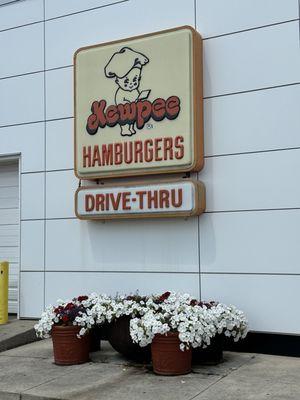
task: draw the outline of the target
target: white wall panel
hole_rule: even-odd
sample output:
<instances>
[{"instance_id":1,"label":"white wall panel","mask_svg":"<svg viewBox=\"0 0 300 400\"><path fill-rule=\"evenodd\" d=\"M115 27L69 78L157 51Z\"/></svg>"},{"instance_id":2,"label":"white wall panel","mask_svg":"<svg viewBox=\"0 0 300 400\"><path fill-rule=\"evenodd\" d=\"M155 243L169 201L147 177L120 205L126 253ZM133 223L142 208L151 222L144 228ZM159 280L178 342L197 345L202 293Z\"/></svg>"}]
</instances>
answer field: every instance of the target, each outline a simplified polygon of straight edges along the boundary
<instances>
[{"instance_id":1,"label":"white wall panel","mask_svg":"<svg viewBox=\"0 0 300 400\"><path fill-rule=\"evenodd\" d=\"M208 37L251 28L280 22L298 18L298 1L296 0L218 0L196 0L196 11L197 27L204 37Z\"/></svg>"},{"instance_id":2,"label":"white wall panel","mask_svg":"<svg viewBox=\"0 0 300 400\"><path fill-rule=\"evenodd\" d=\"M200 218L200 252L201 272L213 272L284 273L300 273L299 260L300 214L300 210L282 210L278 211L248 212L205 214Z\"/></svg>"},{"instance_id":3,"label":"white wall panel","mask_svg":"<svg viewBox=\"0 0 300 400\"><path fill-rule=\"evenodd\" d=\"M1 62L0 65L0 78L3 77L21 74L35 71L39 71L43 69L44 61L44 56L43 45L44 41L43 34L43 23L35 24L16 29L8 30L0 33Z\"/></svg>"},{"instance_id":4,"label":"white wall panel","mask_svg":"<svg viewBox=\"0 0 300 400\"><path fill-rule=\"evenodd\" d=\"M51 68L73 64L73 53L80 47L103 42L110 41L169 28L181 25L194 25L194 0L184 0L184 7L180 1L168 0L161 1L157 0L148 1L142 0L129 0L131 1L101 8L91 11L53 20L46 22L46 68Z\"/></svg>"},{"instance_id":5,"label":"white wall panel","mask_svg":"<svg viewBox=\"0 0 300 400\"><path fill-rule=\"evenodd\" d=\"M58 218L75 217L74 208L74 198L75 192L78 187L79 181L75 176L73 170L69 171L48 172L46 179L46 218Z\"/></svg>"},{"instance_id":6,"label":"white wall panel","mask_svg":"<svg viewBox=\"0 0 300 400\"><path fill-rule=\"evenodd\" d=\"M204 133L205 155L227 154L254 151L287 148L300 146L300 115L299 111L300 97L300 85L296 85L267 90L214 98L204 100Z\"/></svg>"},{"instance_id":7,"label":"white wall panel","mask_svg":"<svg viewBox=\"0 0 300 400\"><path fill-rule=\"evenodd\" d=\"M300 276L287 276L279 275L275 276L267 275L211 275L201 274L202 299L208 300L213 299L229 304L234 304L245 312L249 320L251 330L271 332L299 334L300 316L298 311L299 305L299 298Z\"/></svg>"},{"instance_id":8,"label":"white wall panel","mask_svg":"<svg viewBox=\"0 0 300 400\"><path fill-rule=\"evenodd\" d=\"M204 41L204 95L205 97L277 85L281 85L300 81L299 24L297 21L284 24L217 38Z\"/></svg>"},{"instance_id":9,"label":"white wall panel","mask_svg":"<svg viewBox=\"0 0 300 400\"><path fill-rule=\"evenodd\" d=\"M45 0L45 15L46 19L52 18L86 10L97 7L108 5L116 2L119 0L85 0L84 2L81 0L72 0L70 3L70 0Z\"/></svg>"},{"instance_id":10,"label":"white wall panel","mask_svg":"<svg viewBox=\"0 0 300 400\"><path fill-rule=\"evenodd\" d=\"M193 219L148 220L108 221L104 223L100 221L58 220L47 221L46 230L46 270L68 270L89 271L93 270L108 271L130 271L199 272L198 257L198 247L196 242L197 228L197 219Z\"/></svg>"},{"instance_id":11,"label":"white wall panel","mask_svg":"<svg viewBox=\"0 0 300 400\"><path fill-rule=\"evenodd\" d=\"M64 120L47 122L46 127L46 170L64 169L68 169L73 168L74 164L74 132L73 127L74 123L73 119L68 119Z\"/></svg>"},{"instance_id":12,"label":"white wall panel","mask_svg":"<svg viewBox=\"0 0 300 400\"><path fill-rule=\"evenodd\" d=\"M21 219L39 219L44 218L44 187L45 173L30 173L28 174L23 174L21 178Z\"/></svg>"},{"instance_id":13,"label":"white wall panel","mask_svg":"<svg viewBox=\"0 0 300 400\"><path fill-rule=\"evenodd\" d=\"M44 123L37 123L1 128L0 129L0 140L1 144L0 151L0 155L19 153L21 153L21 165L22 163L21 172L28 172L44 170Z\"/></svg>"},{"instance_id":14,"label":"white wall panel","mask_svg":"<svg viewBox=\"0 0 300 400\"><path fill-rule=\"evenodd\" d=\"M58 118L69 117L73 116L73 68L73 67L56 70L46 72L46 120Z\"/></svg>"},{"instance_id":15,"label":"white wall panel","mask_svg":"<svg viewBox=\"0 0 300 400\"><path fill-rule=\"evenodd\" d=\"M0 12L0 30L2 30L35 22L43 20L43 0L27 0L25 1L19 1L15 3L9 4L1 7Z\"/></svg>"},{"instance_id":16,"label":"white wall panel","mask_svg":"<svg viewBox=\"0 0 300 400\"><path fill-rule=\"evenodd\" d=\"M87 273L83 275L80 273L64 273L46 272L46 296L45 301L46 305L54 302L59 298L71 298L75 296L87 293L96 292L105 293L113 295L120 294L128 294L136 292L138 289L140 294L144 294L161 293L167 290L173 290L183 292L187 292L196 297L199 297L199 280L197 274L174 274L166 273L166 274L152 273ZM66 282L72 282L72 284L66 284Z\"/></svg>"},{"instance_id":17,"label":"white wall panel","mask_svg":"<svg viewBox=\"0 0 300 400\"><path fill-rule=\"evenodd\" d=\"M205 183L206 187L206 211L240 210L300 207L300 188L297 183L300 179L300 149L295 150L239 155L215 157L206 159L205 167L199 175L199 179Z\"/></svg>"},{"instance_id":18,"label":"white wall panel","mask_svg":"<svg viewBox=\"0 0 300 400\"><path fill-rule=\"evenodd\" d=\"M43 271L44 269L44 221L37 220L39 221L22 221L21 224L21 271L30 270L38 270Z\"/></svg>"},{"instance_id":19,"label":"white wall panel","mask_svg":"<svg viewBox=\"0 0 300 400\"><path fill-rule=\"evenodd\" d=\"M40 318L41 313L44 309L44 273L40 272L21 272L21 279L20 286L21 284L20 299L20 317L33 318Z\"/></svg>"},{"instance_id":20,"label":"white wall panel","mask_svg":"<svg viewBox=\"0 0 300 400\"><path fill-rule=\"evenodd\" d=\"M36 73L38 74L29 75L7 79L0 80L0 126L14 124L37 121L40 121L44 119L44 99L43 95L44 85L43 73Z\"/></svg>"}]
</instances>

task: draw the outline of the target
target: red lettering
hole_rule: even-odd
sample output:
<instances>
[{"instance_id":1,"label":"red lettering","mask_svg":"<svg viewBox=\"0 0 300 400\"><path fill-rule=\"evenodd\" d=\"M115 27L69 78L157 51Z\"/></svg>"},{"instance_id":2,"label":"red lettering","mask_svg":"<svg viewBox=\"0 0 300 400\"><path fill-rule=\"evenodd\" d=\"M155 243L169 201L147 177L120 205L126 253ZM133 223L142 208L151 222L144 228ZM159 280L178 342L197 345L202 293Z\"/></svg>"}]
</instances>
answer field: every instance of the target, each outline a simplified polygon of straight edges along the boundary
<instances>
[{"instance_id":1,"label":"red lettering","mask_svg":"<svg viewBox=\"0 0 300 400\"><path fill-rule=\"evenodd\" d=\"M83 156L82 154L83 160L83 168L87 167L91 167L91 156L92 150L91 146L85 147L87 146L83 146Z\"/></svg>"},{"instance_id":2,"label":"red lettering","mask_svg":"<svg viewBox=\"0 0 300 400\"><path fill-rule=\"evenodd\" d=\"M92 167L93 167L97 164L99 166L101 166L101 160L99 148L98 146L94 146L93 156Z\"/></svg>"},{"instance_id":3,"label":"red lettering","mask_svg":"<svg viewBox=\"0 0 300 400\"><path fill-rule=\"evenodd\" d=\"M170 121L178 117L181 108L179 96L170 96L166 101L162 98L158 98L151 102L148 100L139 100L136 102L108 106L106 110L105 109L107 104L105 100L95 101L92 103L91 110L91 114L88 116L87 121L86 130L90 135L94 135L97 131L99 127L103 129L106 125L113 128L117 124L121 125L137 123L136 124L137 129L142 129L147 121L152 117L154 121L160 121L167 117Z\"/></svg>"},{"instance_id":4,"label":"red lettering","mask_svg":"<svg viewBox=\"0 0 300 400\"><path fill-rule=\"evenodd\" d=\"M124 145L124 160L126 164L131 164L133 161L133 143L131 142L125 142Z\"/></svg>"},{"instance_id":5,"label":"red lettering","mask_svg":"<svg viewBox=\"0 0 300 400\"><path fill-rule=\"evenodd\" d=\"M106 113L107 125L111 127L115 126L117 123L119 119L118 108L114 105L112 105L108 107Z\"/></svg>"},{"instance_id":6,"label":"red lettering","mask_svg":"<svg viewBox=\"0 0 300 400\"><path fill-rule=\"evenodd\" d=\"M130 201L130 196L131 192L123 192L122 195L122 209L125 210L131 210L130 204L129 206L128 204Z\"/></svg>"},{"instance_id":7,"label":"red lettering","mask_svg":"<svg viewBox=\"0 0 300 400\"><path fill-rule=\"evenodd\" d=\"M159 144L161 141L162 143L162 138L155 138L154 143L155 157L155 161L162 161L162 157L159 154L159 153L161 150L162 149L160 145Z\"/></svg>"},{"instance_id":8,"label":"red lettering","mask_svg":"<svg viewBox=\"0 0 300 400\"><path fill-rule=\"evenodd\" d=\"M182 159L184 156L184 146L183 141L184 143L184 138L182 136L178 136L176 137L175 138L175 148L179 150L177 151L175 151L175 158L178 159Z\"/></svg>"},{"instance_id":9,"label":"red lettering","mask_svg":"<svg viewBox=\"0 0 300 400\"><path fill-rule=\"evenodd\" d=\"M135 141L134 144L134 162L136 163L140 162L141 164L143 161L143 142L141 141Z\"/></svg>"},{"instance_id":10,"label":"red lettering","mask_svg":"<svg viewBox=\"0 0 300 400\"><path fill-rule=\"evenodd\" d=\"M101 207L101 211L105 210L104 209L104 204L105 198L104 194L96 194L95 197L95 205L96 211L99 211Z\"/></svg>"},{"instance_id":11,"label":"red lettering","mask_svg":"<svg viewBox=\"0 0 300 400\"><path fill-rule=\"evenodd\" d=\"M177 208L182 206L182 188L179 188L178 190L177 201L176 198L176 189L172 189L171 192L171 202L172 206Z\"/></svg>"},{"instance_id":12,"label":"red lettering","mask_svg":"<svg viewBox=\"0 0 300 400\"><path fill-rule=\"evenodd\" d=\"M153 150L152 148L153 144L153 140L151 139L146 139L144 142L144 157L146 162L149 162L153 161Z\"/></svg>"},{"instance_id":13,"label":"red lettering","mask_svg":"<svg viewBox=\"0 0 300 400\"><path fill-rule=\"evenodd\" d=\"M140 209L144 209L144 196L145 196L147 192L145 191L137 191L136 194L137 195L139 196L139 207Z\"/></svg>"},{"instance_id":14,"label":"red lettering","mask_svg":"<svg viewBox=\"0 0 300 400\"><path fill-rule=\"evenodd\" d=\"M120 191L117 195L117 196L116 200L115 197L113 193L110 193L110 197L113 209L114 210L118 210L121 198L121 194Z\"/></svg>"},{"instance_id":15,"label":"red lettering","mask_svg":"<svg viewBox=\"0 0 300 400\"><path fill-rule=\"evenodd\" d=\"M148 190L147 195L148 207L149 209L153 208L157 209L158 207L158 193L156 189L153 193L153 195L151 191L149 191Z\"/></svg>"},{"instance_id":16,"label":"red lettering","mask_svg":"<svg viewBox=\"0 0 300 400\"><path fill-rule=\"evenodd\" d=\"M168 190L160 190L159 195L159 204L160 208L169 208L170 204L169 200L169 196L170 194Z\"/></svg>"},{"instance_id":17,"label":"red lettering","mask_svg":"<svg viewBox=\"0 0 300 400\"><path fill-rule=\"evenodd\" d=\"M109 211L109 207L110 203L109 201L110 197L109 193L106 193L105 196L105 210L108 211Z\"/></svg>"},{"instance_id":18,"label":"red lettering","mask_svg":"<svg viewBox=\"0 0 300 400\"><path fill-rule=\"evenodd\" d=\"M106 118L104 112L104 110L106 106L106 101L104 100L99 101L101 102L95 101L92 104L92 105L91 109L92 113L88 118L87 122L87 126L86 128L89 134L93 135L97 132L99 125L101 128L105 127L106 123Z\"/></svg>"},{"instance_id":19,"label":"red lettering","mask_svg":"<svg viewBox=\"0 0 300 400\"><path fill-rule=\"evenodd\" d=\"M166 117L171 120L177 118L178 115L180 111L180 99L176 96L172 96L168 98L166 102Z\"/></svg>"},{"instance_id":20,"label":"red lettering","mask_svg":"<svg viewBox=\"0 0 300 400\"><path fill-rule=\"evenodd\" d=\"M142 129L143 128L145 123L150 119L152 107L151 103L147 100L143 101L139 101L136 103L137 111L136 121L136 125L138 129Z\"/></svg>"},{"instance_id":21,"label":"red lettering","mask_svg":"<svg viewBox=\"0 0 300 400\"><path fill-rule=\"evenodd\" d=\"M122 153L122 144L120 143L115 143L114 146L115 163L115 165L123 164L122 163L122 158L123 160Z\"/></svg>"},{"instance_id":22,"label":"red lettering","mask_svg":"<svg viewBox=\"0 0 300 400\"><path fill-rule=\"evenodd\" d=\"M173 160L173 139L170 137L166 137L163 139L164 147L164 160Z\"/></svg>"},{"instance_id":23,"label":"red lettering","mask_svg":"<svg viewBox=\"0 0 300 400\"><path fill-rule=\"evenodd\" d=\"M103 161L102 165L113 165L113 145L111 144L105 145L107 144L103 144L102 147L102 161Z\"/></svg>"},{"instance_id":24,"label":"red lettering","mask_svg":"<svg viewBox=\"0 0 300 400\"><path fill-rule=\"evenodd\" d=\"M165 118L166 112L166 105L165 100L161 98L157 98L153 103L152 106L152 110L151 117L156 121L160 121Z\"/></svg>"},{"instance_id":25,"label":"red lettering","mask_svg":"<svg viewBox=\"0 0 300 400\"><path fill-rule=\"evenodd\" d=\"M85 197L85 211L88 212L93 211L94 207L95 207L95 203L94 196L91 194L86 194Z\"/></svg>"},{"instance_id":26,"label":"red lettering","mask_svg":"<svg viewBox=\"0 0 300 400\"><path fill-rule=\"evenodd\" d=\"M136 118L136 103L134 102L132 103L120 104L117 106L119 111L120 119L119 121L120 125L124 125L125 124L134 122Z\"/></svg>"}]
</instances>

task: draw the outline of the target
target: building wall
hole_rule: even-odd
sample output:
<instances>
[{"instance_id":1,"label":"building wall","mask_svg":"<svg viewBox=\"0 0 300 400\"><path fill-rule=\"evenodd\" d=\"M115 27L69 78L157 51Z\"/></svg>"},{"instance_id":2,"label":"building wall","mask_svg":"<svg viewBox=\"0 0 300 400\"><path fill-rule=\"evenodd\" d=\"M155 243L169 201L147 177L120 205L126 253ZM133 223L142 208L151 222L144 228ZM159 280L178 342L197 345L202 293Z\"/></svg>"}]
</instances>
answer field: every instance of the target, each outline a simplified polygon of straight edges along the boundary
<instances>
[{"instance_id":1,"label":"building wall","mask_svg":"<svg viewBox=\"0 0 300 400\"><path fill-rule=\"evenodd\" d=\"M215 299L235 304L248 314L251 328L258 331L299 333L298 290L300 286L299 247L300 219L300 119L299 115L300 85L299 19L298 0L150 0L111 1L107 0L25 0L0 7L0 154L22 152L21 189L21 266L20 317L37 317L45 305L57 299L95 290L113 294L117 291L125 293L139 289L143 293L172 289L189 292L205 299ZM198 219L100 222L81 222L74 217L73 198L78 182L73 173L73 119L72 54L79 47L174 27L182 25L195 26L204 39L204 55L205 167L197 176L207 187L207 212Z\"/></svg>"}]
</instances>

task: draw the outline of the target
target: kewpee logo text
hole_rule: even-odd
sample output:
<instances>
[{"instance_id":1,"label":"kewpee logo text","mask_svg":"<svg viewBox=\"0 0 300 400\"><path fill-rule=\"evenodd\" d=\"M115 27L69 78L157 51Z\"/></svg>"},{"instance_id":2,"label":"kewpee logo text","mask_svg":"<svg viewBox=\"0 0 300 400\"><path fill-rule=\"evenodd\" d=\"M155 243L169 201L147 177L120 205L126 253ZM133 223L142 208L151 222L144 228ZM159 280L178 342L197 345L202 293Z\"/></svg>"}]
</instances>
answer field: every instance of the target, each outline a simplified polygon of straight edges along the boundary
<instances>
[{"instance_id":1,"label":"kewpee logo text","mask_svg":"<svg viewBox=\"0 0 300 400\"><path fill-rule=\"evenodd\" d=\"M91 107L91 113L87 120L86 130L91 135L96 134L99 128L103 128L107 126L112 127L116 126L118 123L120 126L129 125L134 125L141 130L151 117L155 121L160 121L166 118L170 120L173 120L177 118L180 112L180 99L176 96L170 96L168 99L158 98L152 102L148 100L139 100L135 102L107 106L106 100L94 101Z\"/></svg>"}]
</instances>

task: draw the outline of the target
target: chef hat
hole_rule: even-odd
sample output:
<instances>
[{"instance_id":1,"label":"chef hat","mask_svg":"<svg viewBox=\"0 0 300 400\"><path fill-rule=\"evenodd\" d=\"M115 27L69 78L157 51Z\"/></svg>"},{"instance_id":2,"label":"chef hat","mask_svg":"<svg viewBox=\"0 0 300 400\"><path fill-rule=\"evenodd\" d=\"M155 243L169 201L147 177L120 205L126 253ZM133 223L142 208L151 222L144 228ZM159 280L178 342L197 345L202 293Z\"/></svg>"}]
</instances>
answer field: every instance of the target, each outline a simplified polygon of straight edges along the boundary
<instances>
[{"instance_id":1,"label":"chef hat","mask_svg":"<svg viewBox=\"0 0 300 400\"><path fill-rule=\"evenodd\" d=\"M116 77L123 78L131 69L135 67L140 68L149 62L149 60L146 56L127 47L123 47L119 52L114 53L108 63L105 67L104 70L106 77L111 78Z\"/></svg>"}]
</instances>

